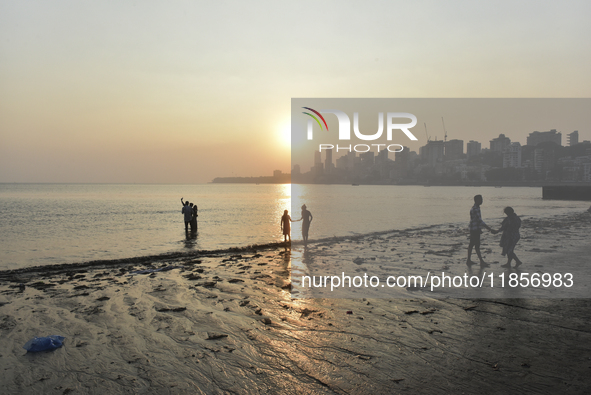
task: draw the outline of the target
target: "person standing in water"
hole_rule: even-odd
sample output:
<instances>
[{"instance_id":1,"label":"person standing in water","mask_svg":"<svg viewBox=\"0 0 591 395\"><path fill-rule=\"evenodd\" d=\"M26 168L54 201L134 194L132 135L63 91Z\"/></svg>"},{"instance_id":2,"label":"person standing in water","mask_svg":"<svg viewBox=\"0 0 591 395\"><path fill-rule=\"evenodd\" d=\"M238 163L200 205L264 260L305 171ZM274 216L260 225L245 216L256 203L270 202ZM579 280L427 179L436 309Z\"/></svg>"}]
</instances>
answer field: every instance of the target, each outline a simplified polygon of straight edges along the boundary
<instances>
[{"instance_id":1,"label":"person standing in water","mask_svg":"<svg viewBox=\"0 0 591 395\"><path fill-rule=\"evenodd\" d=\"M506 264L500 267L510 268L512 260L514 259L516 263L515 267L519 267L522 263L515 254L514 250L516 245L520 238L520 234L519 230L521 226L521 221L514 211L513 207L507 207L503 210L507 217L503 221L499 230L491 232L494 234L503 231L500 242L500 246L502 247L502 254L503 256L507 255L508 260Z\"/></svg>"},{"instance_id":2,"label":"person standing in water","mask_svg":"<svg viewBox=\"0 0 591 395\"><path fill-rule=\"evenodd\" d=\"M480 236L482 232L482 228L485 228L492 232L492 229L482 220L481 215L480 207L483 203L482 195L476 195L474 198L474 205L470 211L470 221L469 225L470 235L470 240L468 248L468 254L466 264L470 266L475 264L471 259L472 250L475 249L478 257L480 261L480 265L484 267L488 266L482 258L480 250Z\"/></svg>"},{"instance_id":3,"label":"person standing in water","mask_svg":"<svg viewBox=\"0 0 591 395\"><path fill-rule=\"evenodd\" d=\"M288 210L284 210L284 214L281 218L281 226L282 232L284 236L284 242L287 242L288 237L289 238L289 242L291 242L291 222L292 222L291 218L288 214Z\"/></svg>"},{"instance_id":4,"label":"person standing in water","mask_svg":"<svg viewBox=\"0 0 591 395\"><path fill-rule=\"evenodd\" d=\"M304 244L307 244L308 238L309 228L312 221L313 217L310 211L307 210L307 206L305 204L301 206L302 210L301 213L302 217L299 219L303 221L302 226L302 233Z\"/></svg>"},{"instance_id":5,"label":"person standing in water","mask_svg":"<svg viewBox=\"0 0 591 395\"><path fill-rule=\"evenodd\" d=\"M192 233L197 231L197 223L198 209L196 204L191 203L190 205L192 209L192 215L190 224Z\"/></svg>"},{"instance_id":6,"label":"person standing in water","mask_svg":"<svg viewBox=\"0 0 591 395\"><path fill-rule=\"evenodd\" d=\"M187 201L188 202L183 202L183 198L181 198L181 202L183 207L181 212L184 216L185 227L185 231L188 232L188 228L192 218L192 210L190 206L188 205L191 204Z\"/></svg>"}]
</instances>

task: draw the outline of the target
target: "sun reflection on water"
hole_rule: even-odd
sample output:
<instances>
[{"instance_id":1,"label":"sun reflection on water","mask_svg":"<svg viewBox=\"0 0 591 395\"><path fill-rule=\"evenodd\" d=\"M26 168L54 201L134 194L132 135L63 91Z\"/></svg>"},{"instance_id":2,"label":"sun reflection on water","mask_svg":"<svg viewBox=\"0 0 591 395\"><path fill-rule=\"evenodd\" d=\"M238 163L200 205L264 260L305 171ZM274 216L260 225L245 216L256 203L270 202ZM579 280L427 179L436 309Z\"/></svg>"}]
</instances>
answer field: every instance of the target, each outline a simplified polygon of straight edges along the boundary
<instances>
[{"instance_id":1,"label":"sun reflection on water","mask_svg":"<svg viewBox=\"0 0 591 395\"><path fill-rule=\"evenodd\" d=\"M291 210L291 184L282 184L277 186L277 197L274 210L274 214L273 218L276 218L277 228L276 241L283 241L283 236L281 230L281 217L283 216L284 210L289 210L289 215L293 217Z\"/></svg>"}]
</instances>

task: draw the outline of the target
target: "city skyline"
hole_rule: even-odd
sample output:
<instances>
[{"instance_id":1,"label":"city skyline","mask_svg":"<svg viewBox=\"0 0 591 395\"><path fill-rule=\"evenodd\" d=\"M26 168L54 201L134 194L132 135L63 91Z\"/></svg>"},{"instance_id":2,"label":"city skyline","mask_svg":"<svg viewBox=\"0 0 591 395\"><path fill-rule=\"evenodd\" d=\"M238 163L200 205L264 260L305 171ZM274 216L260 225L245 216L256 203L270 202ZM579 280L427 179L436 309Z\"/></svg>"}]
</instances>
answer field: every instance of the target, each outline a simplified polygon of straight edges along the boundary
<instances>
[{"instance_id":1,"label":"city skyline","mask_svg":"<svg viewBox=\"0 0 591 395\"><path fill-rule=\"evenodd\" d=\"M430 140L424 145L420 147L421 149L425 147L430 143L444 143L446 153L445 156L451 156L446 152L451 148L445 143L463 143L460 145L461 149L459 153L461 155L466 155L469 159L470 155L468 145L472 143L478 143L478 148L476 154L478 154L484 151L496 151L493 146L495 140L506 138L510 141L508 145L517 143L522 146L521 142L516 141L512 141L509 137L502 133L497 137L493 138L489 141L489 147L482 147L483 142L474 140L466 141L460 139L440 140ZM315 150L314 155L314 165L320 162L324 162L321 159L321 152ZM382 149L381 151L375 153L376 158L381 153L385 153L387 158L390 158L390 155L396 156L396 152L391 152ZM573 145L579 143L589 143L591 140L587 140L579 141L577 138L576 143L572 144L568 143L568 141L566 145L558 142L558 145L564 147ZM360 155L365 152L361 152L347 151L345 150L346 153L344 153L340 156L335 158L335 160L349 155L351 153L356 155L358 154ZM542 134L555 132L562 137L561 132L556 131L556 129L552 129L544 132L535 131L529 134L540 133ZM332 159L333 149L328 149L324 151L326 155L330 155ZM575 130L566 136L575 135L579 138L578 130ZM407 147L403 147L412 152L417 153L416 151L412 151ZM299 163L293 165L300 167ZM503 151L504 147L503 148L497 151ZM531 145L533 144L526 144L528 143L522 145ZM464 145L466 148L464 151Z\"/></svg>"},{"instance_id":2,"label":"city skyline","mask_svg":"<svg viewBox=\"0 0 591 395\"><path fill-rule=\"evenodd\" d=\"M341 151L340 156L331 144L321 144L322 151L315 151L313 156L314 164L308 171L297 163L293 164L291 181L295 183L346 183L387 184L440 183L453 185L466 182L487 183L509 182L512 186L516 183L541 182L591 182L591 141L587 140L580 141L578 131L574 131L566 135L564 146L561 133L553 129L545 132L533 131L527 137L527 143L523 145L502 134L489 140L488 147L475 140L468 141L464 152L464 140L431 140L419 148L418 153L402 145L394 152L385 149L386 145L368 144L354 145L355 149Z\"/></svg>"},{"instance_id":3,"label":"city skyline","mask_svg":"<svg viewBox=\"0 0 591 395\"><path fill-rule=\"evenodd\" d=\"M422 155L421 150L436 142L441 151L439 158L443 161L464 160L488 152L498 152L503 154L503 168L509 167L522 168L521 148L528 146L534 147L543 142L554 142L560 147L571 147L580 143L590 145L586 148L591 150L591 141L587 140L581 141L577 130L565 135L565 144L563 144L561 133L553 129L545 132L534 131L526 138L529 143L523 145L519 142L513 141L502 133L498 136L489 140L489 147L483 147L481 142L473 140L466 142L457 139L447 140L432 140L420 148L419 153L404 146L403 153L414 155L432 166L427 157ZM217 177L212 182L228 182L233 178L240 182L249 182L245 179L251 179L251 182L282 183L289 182L289 175L318 171L325 172L331 164L333 169L350 167L354 164L346 164L347 160L356 159L360 161L371 156L372 163L395 161L396 155L402 152L391 152L383 149L378 152L369 151L365 152L346 151L339 156L334 149L327 149L323 152L313 151L314 163L307 171L303 171L299 163L292 164L291 173L279 169L273 170L273 175L263 175L247 177ZM515 148L519 148L518 153Z\"/></svg>"},{"instance_id":4,"label":"city skyline","mask_svg":"<svg viewBox=\"0 0 591 395\"><path fill-rule=\"evenodd\" d=\"M536 131L543 133L554 129L566 135L578 129L579 141L591 140L591 116L587 110L591 104L591 99L479 99L457 98L435 99L344 99L334 98L327 99L299 98L292 100L292 164L298 164L304 169L311 167L314 162L309 152L319 150L319 144L329 144L335 147L334 156L340 156L349 144L395 144L408 147L412 151L418 152L427 142L459 140L464 141L462 152L466 151L465 144L471 141L479 141L484 149L489 147L489 142L501 135L505 135L512 141L526 145L529 136ZM341 126L336 116L327 111L324 115L329 130L324 132L316 125L312 140L308 137L307 124L309 117L301 112L304 105L322 112L322 109L331 108L343 111L349 117L352 127L354 114L358 114L359 129L368 136L379 129L377 120L381 114L399 111L412 114L416 117L416 124L409 130L417 140L410 139L399 130L392 133L391 140L384 132L376 140L370 141L351 135L351 140L342 140L336 135ZM378 148L372 146L371 150L375 152ZM566 136L561 141L566 142Z\"/></svg>"}]
</instances>

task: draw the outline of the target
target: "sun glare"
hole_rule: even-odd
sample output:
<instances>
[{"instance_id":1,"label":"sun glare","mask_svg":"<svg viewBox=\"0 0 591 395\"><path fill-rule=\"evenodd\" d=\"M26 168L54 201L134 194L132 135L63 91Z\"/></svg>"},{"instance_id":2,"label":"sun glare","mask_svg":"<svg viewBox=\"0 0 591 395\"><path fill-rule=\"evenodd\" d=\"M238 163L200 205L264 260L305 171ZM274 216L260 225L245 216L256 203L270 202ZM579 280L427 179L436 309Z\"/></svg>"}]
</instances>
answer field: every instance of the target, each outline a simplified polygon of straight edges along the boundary
<instances>
[{"instance_id":1,"label":"sun glare","mask_svg":"<svg viewBox=\"0 0 591 395\"><path fill-rule=\"evenodd\" d=\"M282 127L280 131L281 135L280 136L280 140L283 145L287 148L291 148L291 126L290 122L286 122Z\"/></svg>"}]
</instances>

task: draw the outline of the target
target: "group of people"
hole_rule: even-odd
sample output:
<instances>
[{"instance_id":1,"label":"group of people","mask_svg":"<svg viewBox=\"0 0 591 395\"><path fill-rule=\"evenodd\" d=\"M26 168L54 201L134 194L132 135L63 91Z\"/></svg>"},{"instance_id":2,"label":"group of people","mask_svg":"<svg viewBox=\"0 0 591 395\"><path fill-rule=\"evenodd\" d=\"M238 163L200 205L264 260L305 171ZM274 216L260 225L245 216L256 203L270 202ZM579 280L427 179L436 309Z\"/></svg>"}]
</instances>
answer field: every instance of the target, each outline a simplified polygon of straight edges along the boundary
<instances>
[{"instance_id":1,"label":"group of people","mask_svg":"<svg viewBox=\"0 0 591 395\"><path fill-rule=\"evenodd\" d=\"M190 227L191 232L197 232L197 223L198 209L196 204L191 203L187 201L183 203L183 198L181 198L182 208L181 212L184 216L185 227L185 231L188 232Z\"/></svg>"},{"instance_id":2,"label":"group of people","mask_svg":"<svg viewBox=\"0 0 591 395\"><path fill-rule=\"evenodd\" d=\"M521 221L512 207L505 207L504 212L506 216L498 230L495 230L490 227L482 220L480 207L483 203L483 198L481 194L474 196L474 205L470 211L470 221L469 225L470 237L466 264L469 266L477 264L471 260L472 251L475 250L482 267L490 266L483 260L480 249L480 237L483 227L494 234L503 232L500 241L503 256L507 256L508 260L502 267L510 268L513 260L518 268L522 263L514 252L515 247L520 238L519 230L521 226ZM302 221L302 235L304 244L307 244L309 230L313 217L305 204L301 208L301 218L297 220L292 220L287 210L285 210L280 222L282 232L284 236L284 242L291 242L291 222L297 222ZM184 202L181 197L182 213L184 215L185 229L187 233L190 227L191 232L197 232L197 222L198 210L197 205L189 202Z\"/></svg>"},{"instance_id":3,"label":"group of people","mask_svg":"<svg viewBox=\"0 0 591 395\"><path fill-rule=\"evenodd\" d=\"M297 220L292 220L288 213L288 210L284 210L284 214L281 218L281 229L284 236L284 242L291 241L291 222L295 222L302 221L302 235L304 244L307 244L308 238L308 234L310 225L313 219L312 213L308 210L305 204L301 208L301 218Z\"/></svg>"},{"instance_id":4,"label":"group of people","mask_svg":"<svg viewBox=\"0 0 591 395\"><path fill-rule=\"evenodd\" d=\"M304 244L307 244L310 225L313 219L311 212L307 210L305 203L301 208L301 218L297 220L292 220L288 213L288 209L284 211L284 215L281 218L281 229L284 236L284 241L287 242L287 241L291 242L291 222L303 221L302 226L302 233ZM185 230L188 234L190 226L191 233L192 233L197 231L197 225L198 209L196 204L185 201L181 198L182 209L181 212L184 216Z\"/></svg>"},{"instance_id":5,"label":"group of people","mask_svg":"<svg viewBox=\"0 0 591 395\"><path fill-rule=\"evenodd\" d=\"M482 228L487 228L493 235L503 231L500 241L500 245L502 248L502 255L508 258L507 263L501 266L507 268L511 268L511 262L515 260L515 267L519 267L522 263L514 252L515 247L520 238L519 230L521 226L521 220L517 215L512 207L505 207L504 211L506 218L502 221L501 226L497 231L490 227L482 220L481 215L480 207L483 203L483 197L477 194L474 198L474 205L470 211L470 222L469 226L470 234L470 239L468 249L468 255L466 264L469 266L476 264L471 260L472 251L475 250L482 267L487 267L489 266L482 258L480 250L480 236L482 232Z\"/></svg>"}]
</instances>

